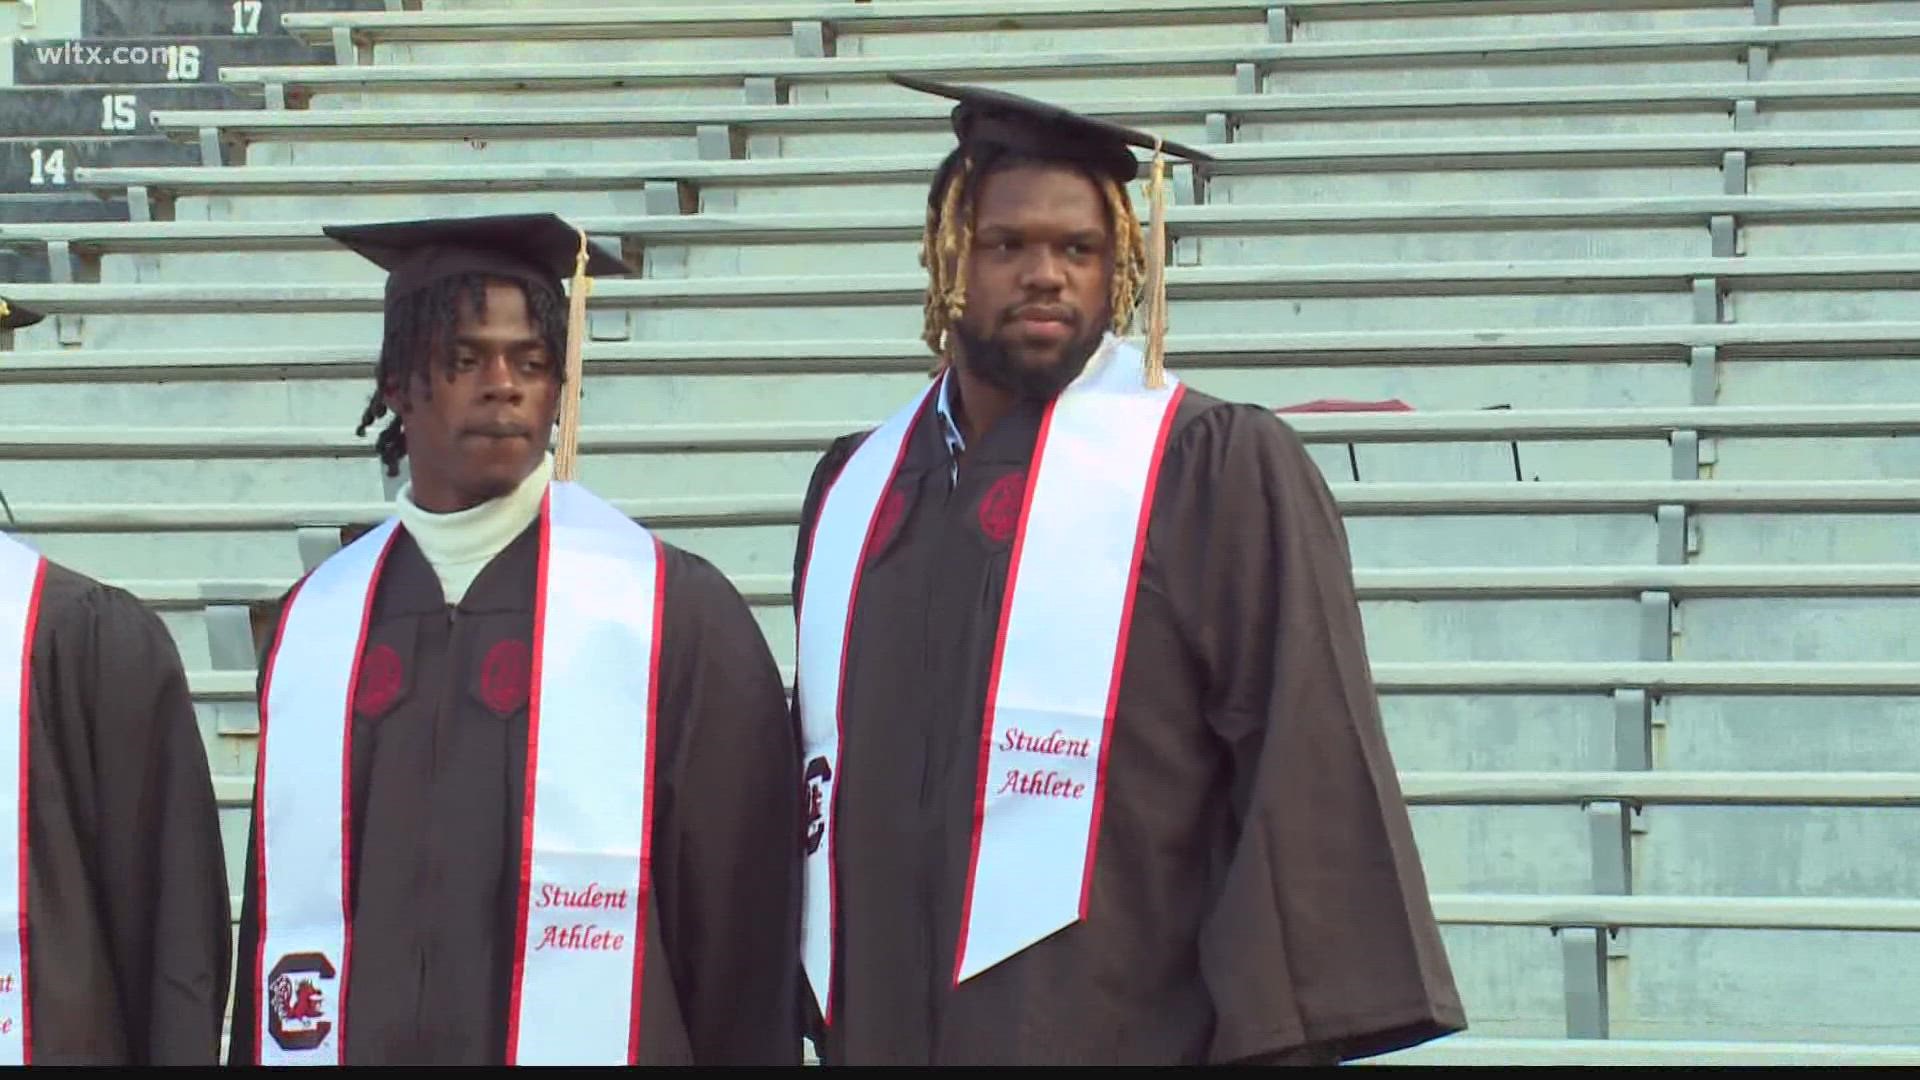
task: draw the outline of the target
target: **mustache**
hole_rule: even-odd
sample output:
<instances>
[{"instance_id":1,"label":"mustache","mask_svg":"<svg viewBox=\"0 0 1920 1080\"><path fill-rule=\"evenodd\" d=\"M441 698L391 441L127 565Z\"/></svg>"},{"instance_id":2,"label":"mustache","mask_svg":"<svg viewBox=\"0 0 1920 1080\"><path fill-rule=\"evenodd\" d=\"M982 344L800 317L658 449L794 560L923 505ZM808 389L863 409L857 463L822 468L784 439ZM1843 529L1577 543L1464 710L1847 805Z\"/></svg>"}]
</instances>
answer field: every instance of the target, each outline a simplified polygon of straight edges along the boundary
<instances>
[{"instance_id":1,"label":"mustache","mask_svg":"<svg viewBox=\"0 0 1920 1080\"><path fill-rule=\"evenodd\" d=\"M528 425L506 421L495 421L469 425L462 428L462 434L504 438L519 437L530 437L533 431Z\"/></svg>"},{"instance_id":2,"label":"mustache","mask_svg":"<svg viewBox=\"0 0 1920 1080\"><path fill-rule=\"evenodd\" d=\"M1080 313L1072 308L1062 305L1037 303L1021 305L1010 309L1003 315L1001 322L1006 325L1025 319L1049 320L1058 321L1071 326L1077 326L1083 321Z\"/></svg>"}]
</instances>

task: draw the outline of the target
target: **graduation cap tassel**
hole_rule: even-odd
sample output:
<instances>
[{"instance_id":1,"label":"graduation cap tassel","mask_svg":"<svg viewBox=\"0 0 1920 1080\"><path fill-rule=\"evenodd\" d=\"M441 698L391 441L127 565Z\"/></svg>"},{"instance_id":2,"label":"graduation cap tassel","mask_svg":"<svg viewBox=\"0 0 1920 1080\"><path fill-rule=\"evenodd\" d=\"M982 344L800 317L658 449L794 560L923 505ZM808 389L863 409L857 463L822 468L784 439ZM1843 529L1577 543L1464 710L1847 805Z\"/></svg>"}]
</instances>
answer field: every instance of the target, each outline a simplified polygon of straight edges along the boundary
<instances>
[{"instance_id":1,"label":"graduation cap tassel","mask_svg":"<svg viewBox=\"0 0 1920 1080\"><path fill-rule=\"evenodd\" d=\"M1147 313L1145 361L1145 382L1147 387L1157 389L1164 385L1164 354L1167 323L1165 275L1167 239L1166 220L1166 178L1163 140L1156 135L1150 178L1147 187L1150 203L1151 220L1147 253Z\"/></svg>"},{"instance_id":2,"label":"graduation cap tassel","mask_svg":"<svg viewBox=\"0 0 1920 1080\"><path fill-rule=\"evenodd\" d=\"M591 290L591 280L588 275L588 239L584 231L579 231L580 244L570 285L568 325L558 445L555 454L554 479L568 482L576 478L583 375L582 345L584 336L587 298Z\"/></svg>"}]
</instances>

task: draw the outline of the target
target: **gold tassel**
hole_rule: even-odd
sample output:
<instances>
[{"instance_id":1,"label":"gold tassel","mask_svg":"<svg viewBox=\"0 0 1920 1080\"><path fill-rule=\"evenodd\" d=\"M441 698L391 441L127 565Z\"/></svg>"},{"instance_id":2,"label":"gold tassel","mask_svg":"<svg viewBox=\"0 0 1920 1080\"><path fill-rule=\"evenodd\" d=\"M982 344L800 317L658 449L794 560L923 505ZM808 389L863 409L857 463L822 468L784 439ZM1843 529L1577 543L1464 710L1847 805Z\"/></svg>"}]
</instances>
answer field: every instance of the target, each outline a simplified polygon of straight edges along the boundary
<instances>
[{"instance_id":1,"label":"gold tassel","mask_svg":"<svg viewBox=\"0 0 1920 1080\"><path fill-rule=\"evenodd\" d=\"M1166 180L1163 138L1155 136L1155 149L1147 191L1150 201L1151 222L1147 249L1147 306L1145 362L1145 385L1156 390L1164 385L1165 339L1167 328L1166 287Z\"/></svg>"},{"instance_id":2,"label":"gold tassel","mask_svg":"<svg viewBox=\"0 0 1920 1080\"><path fill-rule=\"evenodd\" d=\"M951 355L949 350L950 330L942 330L939 337L936 357L928 372L929 379L937 378L947 370L951 361Z\"/></svg>"},{"instance_id":3,"label":"gold tassel","mask_svg":"<svg viewBox=\"0 0 1920 1080\"><path fill-rule=\"evenodd\" d=\"M584 337L586 302L591 289L591 279L587 276L588 254L588 239L585 231L579 231L580 243L570 289L568 324L558 444L555 454L554 480L569 481L576 479L583 375L582 345Z\"/></svg>"}]
</instances>

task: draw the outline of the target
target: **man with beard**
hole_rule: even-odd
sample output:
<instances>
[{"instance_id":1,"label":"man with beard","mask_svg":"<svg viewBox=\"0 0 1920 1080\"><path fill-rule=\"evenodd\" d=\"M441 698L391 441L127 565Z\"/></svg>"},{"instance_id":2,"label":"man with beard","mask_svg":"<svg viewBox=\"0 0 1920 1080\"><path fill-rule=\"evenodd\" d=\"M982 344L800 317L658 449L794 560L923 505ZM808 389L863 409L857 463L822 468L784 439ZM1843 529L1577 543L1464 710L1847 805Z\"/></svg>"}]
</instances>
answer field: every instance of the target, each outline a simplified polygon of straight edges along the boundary
<instances>
[{"instance_id":1,"label":"man with beard","mask_svg":"<svg viewBox=\"0 0 1920 1080\"><path fill-rule=\"evenodd\" d=\"M0 857L0 1065L216 1065L232 964L231 919L226 864L209 764L178 650L162 620L130 594L58 565L18 540L0 533L0 713L7 721L0 737L0 777L8 789L0 799ZM35 325L42 315L0 299L0 333Z\"/></svg>"},{"instance_id":2,"label":"man with beard","mask_svg":"<svg viewBox=\"0 0 1920 1080\"><path fill-rule=\"evenodd\" d=\"M930 272L925 338L940 360L930 386L877 429L837 440L817 467L805 500L795 565L799 706L809 817L803 943L813 1038L827 1064L1333 1063L1415 1045L1466 1027L1381 723L1339 509L1297 437L1270 411L1188 390L1164 370L1163 152L1204 161L1193 151L1013 95L896 78L901 84L954 98L958 145L936 174L922 256ZM1126 189L1139 165L1128 145L1153 149L1154 235L1144 243ZM1144 290L1149 322L1145 352L1121 339Z\"/></svg>"},{"instance_id":3,"label":"man with beard","mask_svg":"<svg viewBox=\"0 0 1920 1080\"><path fill-rule=\"evenodd\" d=\"M797 740L778 668L744 600L709 562L664 542L574 481L587 275L624 272L623 264L551 214L330 227L328 234L388 271L386 334L363 427L393 413L376 446L390 472L412 463L393 516L316 566L283 601L260 677L261 744L242 915L231 1060L258 1064L799 1064Z\"/></svg>"}]
</instances>

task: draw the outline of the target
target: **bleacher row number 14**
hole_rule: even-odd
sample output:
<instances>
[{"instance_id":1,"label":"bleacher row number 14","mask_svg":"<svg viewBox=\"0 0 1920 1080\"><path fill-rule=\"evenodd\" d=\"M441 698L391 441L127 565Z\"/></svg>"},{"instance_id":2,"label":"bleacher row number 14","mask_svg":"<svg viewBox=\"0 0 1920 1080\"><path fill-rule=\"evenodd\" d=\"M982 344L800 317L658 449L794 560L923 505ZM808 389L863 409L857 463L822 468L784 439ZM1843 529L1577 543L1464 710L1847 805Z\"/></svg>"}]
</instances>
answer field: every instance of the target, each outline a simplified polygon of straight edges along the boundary
<instances>
[{"instance_id":1,"label":"bleacher row number 14","mask_svg":"<svg viewBox=\"0 0 1920 1080\"><path fill-rule=\"evenodd\" d=\"M29 185L38 186L52 185L61 186L67 185L67 174L64 148L54 148L49 151L35 146L30 152L32 168Z\"/></svg>"}]
</instances>

